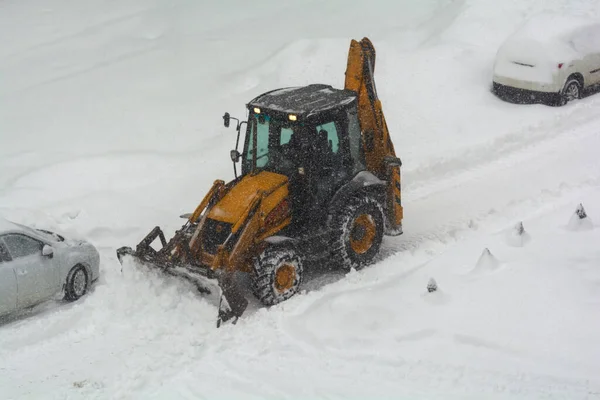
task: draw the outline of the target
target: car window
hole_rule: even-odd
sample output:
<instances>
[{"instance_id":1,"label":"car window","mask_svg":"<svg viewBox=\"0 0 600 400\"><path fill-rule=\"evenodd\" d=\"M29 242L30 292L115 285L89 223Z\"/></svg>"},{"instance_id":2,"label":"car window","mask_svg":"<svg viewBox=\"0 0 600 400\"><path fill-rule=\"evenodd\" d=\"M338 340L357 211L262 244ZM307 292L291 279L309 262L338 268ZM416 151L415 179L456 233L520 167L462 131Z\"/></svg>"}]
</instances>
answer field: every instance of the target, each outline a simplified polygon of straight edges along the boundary
<instances>
[{"instance_id":1,"label":"car window","mask_svg":"<svg viewBox=\"0 0 600 400\"><path fill-rule=\"evenodd\" d=\"M1 237L0 238L0 263L11 261L11 258L9 253L5 246Z\"/></svg>"},{"instance_id":2,"label":"car window","mask_svg":"<svg viewBox=\"0 0 600 400\"><path fill-rule=\"evenodd\" d=\"M7 247L11 257L14 259L31 255L36 254L40 254L42 249L42 243L36 240L21 234L12 234L4 236L4 241Z\"/></svg>"}]
</instances>

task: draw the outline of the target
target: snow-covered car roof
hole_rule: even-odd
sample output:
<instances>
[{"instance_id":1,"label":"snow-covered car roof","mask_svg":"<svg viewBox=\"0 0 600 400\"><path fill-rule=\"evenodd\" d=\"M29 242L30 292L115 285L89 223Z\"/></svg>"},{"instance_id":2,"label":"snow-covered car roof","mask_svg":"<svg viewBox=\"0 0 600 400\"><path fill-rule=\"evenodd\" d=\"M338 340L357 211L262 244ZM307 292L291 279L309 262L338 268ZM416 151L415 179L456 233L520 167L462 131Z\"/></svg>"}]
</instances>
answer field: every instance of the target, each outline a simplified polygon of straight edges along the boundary
<instances>
[{"instance_id":1,"label":"snow-covered car roof","mask_svg":"<svg viewBox=\"0 0 600 400\"><path fill-rule=\"evenodd\" d=\"M541 13L529 19L507 39L500 47L497 54L497 60L505 60L511 62L521 62L532 66L550 62L559 63L573 59L579 55L572 42L579 33L592 26L599 26L600 21L589 18L570 15L562 15L550 13ZM546 83L552 80L551 73L548 69L545 79ZM533 80L529 76L523 80ZM540 70L535 72L539 76Z\"/></svg>"},{"instance_id":2,"label":"snow-covered car roof","mask_svg":"<svg viewBox=\"0 0 600 400\"><path fill-rule=\"evenodd\" d=\"M21 226L17 224L7 220L3 218L0 218L0 234L5 233L17 231L22 231Z\"/></svg>"}]
</instances>

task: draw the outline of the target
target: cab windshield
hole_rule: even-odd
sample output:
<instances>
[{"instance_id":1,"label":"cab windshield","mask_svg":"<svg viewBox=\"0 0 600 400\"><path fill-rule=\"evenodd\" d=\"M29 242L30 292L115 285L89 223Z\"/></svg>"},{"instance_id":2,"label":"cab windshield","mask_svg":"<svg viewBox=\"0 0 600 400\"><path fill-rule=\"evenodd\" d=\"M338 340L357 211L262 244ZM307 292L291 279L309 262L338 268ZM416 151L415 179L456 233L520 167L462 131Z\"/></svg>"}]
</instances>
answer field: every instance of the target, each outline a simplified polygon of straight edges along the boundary
<instances>
[{"instance_id":1,"label":"cab windshield","mask_svg":"<svg viewBox=\"0 0 600 400\"><path fill-rule=\"evenodd\" d=\"M256 170L265 170L290 176L299 165L304 165L318 154L329 152L332 156L339 151L339 142L337 128L333 122L317 126L303 124L299 122L291 122L273 118L263 114L252 114L249 119L244 149L242 169L244 174ZM253 158L256 151L256 159Z\"/></svg>"}]
</instances>

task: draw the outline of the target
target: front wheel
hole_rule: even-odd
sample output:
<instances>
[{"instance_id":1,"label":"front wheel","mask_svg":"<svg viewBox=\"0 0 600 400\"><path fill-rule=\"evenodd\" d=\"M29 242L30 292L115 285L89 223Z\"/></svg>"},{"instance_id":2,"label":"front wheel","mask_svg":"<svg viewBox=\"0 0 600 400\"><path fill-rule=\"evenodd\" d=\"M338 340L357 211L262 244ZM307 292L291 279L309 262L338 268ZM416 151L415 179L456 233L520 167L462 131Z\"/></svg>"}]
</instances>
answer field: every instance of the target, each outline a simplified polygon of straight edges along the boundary
<instances>
[{"instance_id":1,"label":"front wheel","mask_svg":"<svg viewBox=\"0 0 600 400\"><path fill-rule=\"evenodd\" d=\"M288 299L298 292L303 276L303 265L300 257L292 246L269 246L254 260L254 273L252 279L252 289L256 297L266 306L271 306Z\"/></svg>"},{"instance_id":2,"label":"front wheel","mask_svg":"<svg viewBox=\"0 0 600 400\"><path fill-rule=\"evenodd\" d=\"M74 301L85 295L88 289L89 281L88 274L85 268L81 265L77 265L68 273L65 289L65 299L69 301Z\"/></svg>"}]
</instances>

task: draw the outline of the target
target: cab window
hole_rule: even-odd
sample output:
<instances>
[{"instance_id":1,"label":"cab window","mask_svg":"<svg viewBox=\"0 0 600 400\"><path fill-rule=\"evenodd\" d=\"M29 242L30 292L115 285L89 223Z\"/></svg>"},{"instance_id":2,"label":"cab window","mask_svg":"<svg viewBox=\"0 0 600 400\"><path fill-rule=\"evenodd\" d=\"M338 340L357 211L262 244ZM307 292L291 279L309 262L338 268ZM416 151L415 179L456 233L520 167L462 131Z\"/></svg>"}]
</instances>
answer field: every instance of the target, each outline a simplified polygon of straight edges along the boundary
<instances>
[{"instance_id":1,"label":"cab window","mask_svg":"<svg viewBox=\"0 0 600 400\"><path fill-rule=\"evenodd\" d=\"M268 163L269 125L269 116L262 118L252 118L250 125L246 158L247 162L251 163L253 156L253 149L254 145L253 141L254 137L254 132L256 132L257 141L256 152L256 167L259 168L263 167Z\"/></svg>"},{"instance_id":2,"label":"cab window","mask_svg":"<svg viewBox=\"0 0 600 400\"><path fill-rule=\"evenodd\" d=\"M245 174L251 171L253 167L254 145L254 135L256 135L257 146L256 147L256 170L268 170L274 172L286 174L289 171L297 152L295 146L299 140L300 136L299 132L302 128L300 125L273 118L265 114L253 114L249 118L245 142L242 169L242 173Z\"/></svg>"},{"instance_id":3,"label":"cab window","mask_svg":"<svg viewBox=\"0 0 600 400\"><path fill-rule=\"evenodd\" d=\"M334 122L330 122L325 124L319 125L316 128L318 135L323 135L323 137L327 136L326 137L327 142L330 149L333 153L337 154L339 150L339 139L337 130L336 126Z\"/></svg>"},{"instance_id":4,"label":"cab window","mask_svg":"<svg viewBox=\"0 0 600 400\"><path fill-rule=\"evenodd\" d=\"M293 130L289 128L281 128L280 139L280 145L284 145L289 143L291 138L293 134Z\"/></svg>"},{"instance_id":5,"label":"cab window","mask_svg":"<svg viewBox=\"0 0 600 400\"><path fill-rule=\"evenodd\" d=\"M356 113L348 112L347 116L348 118L348 134L350 151L354 167L353 169L355 173L364 169L364 156L361 147L361 130L358 118Z\"/></svg>"}]
</instances>

